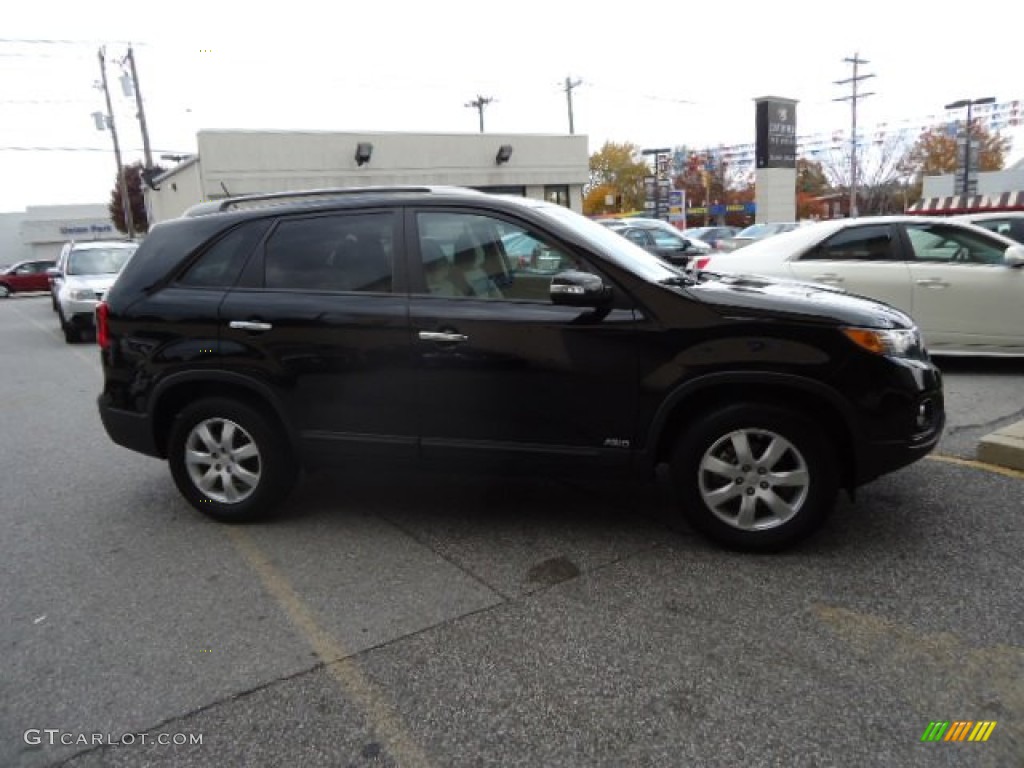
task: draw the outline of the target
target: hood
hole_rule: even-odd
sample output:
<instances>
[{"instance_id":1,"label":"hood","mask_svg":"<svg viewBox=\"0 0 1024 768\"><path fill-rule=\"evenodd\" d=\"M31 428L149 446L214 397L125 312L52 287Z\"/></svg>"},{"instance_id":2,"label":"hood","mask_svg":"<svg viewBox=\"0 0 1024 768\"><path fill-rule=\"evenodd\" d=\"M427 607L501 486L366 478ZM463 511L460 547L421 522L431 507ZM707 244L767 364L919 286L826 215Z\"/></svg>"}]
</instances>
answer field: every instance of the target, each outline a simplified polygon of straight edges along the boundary
<instances>
[{"instance_id":1,"label":"hood","mask_svg":"<svg viewBox=\"0 0 1024 768\"><path fill-rule=\"evenodd\" d=\"M727 316L760 317L885 329L911 328L914 324L908 315L890 305L818 284L753 275L704 273L701 282L687 289L695 298L714 307Z\"/></svg>"}]
</instances>

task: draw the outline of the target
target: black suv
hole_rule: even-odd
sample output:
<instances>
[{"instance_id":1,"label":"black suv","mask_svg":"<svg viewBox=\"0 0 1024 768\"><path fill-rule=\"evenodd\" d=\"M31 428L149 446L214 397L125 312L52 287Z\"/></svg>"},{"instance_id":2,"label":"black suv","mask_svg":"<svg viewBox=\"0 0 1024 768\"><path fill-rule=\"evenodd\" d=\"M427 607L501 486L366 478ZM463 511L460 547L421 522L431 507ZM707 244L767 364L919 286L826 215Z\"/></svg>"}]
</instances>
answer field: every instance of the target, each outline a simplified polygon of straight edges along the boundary
<instances>
[{"instance_id":1,"label":"black suv","mask_svg":"<svg viewBox=\"0 0 1024 768\"><path fill-rule=\"evenodd\" d=\"M262 517L281 504L303 468L357 464L367 458L490 472L585 469L607 476L617 469L650 477L658 464L669 466L682 512L702 532L724 545L755 550L781 549L814 529L833 506L836 495L924 457L937 442L945 419L941 381L910 318L892 307L820 286L680 271L595 222L549 202L448 188L371 188L253 196L206 203L154 228L96 311L105 383L98 405L104 426L115 443L168 461L174 481L193 507L221 521L240 522ZM512 247L544 258L513 259Z\"/></svg>"}]
</instances>

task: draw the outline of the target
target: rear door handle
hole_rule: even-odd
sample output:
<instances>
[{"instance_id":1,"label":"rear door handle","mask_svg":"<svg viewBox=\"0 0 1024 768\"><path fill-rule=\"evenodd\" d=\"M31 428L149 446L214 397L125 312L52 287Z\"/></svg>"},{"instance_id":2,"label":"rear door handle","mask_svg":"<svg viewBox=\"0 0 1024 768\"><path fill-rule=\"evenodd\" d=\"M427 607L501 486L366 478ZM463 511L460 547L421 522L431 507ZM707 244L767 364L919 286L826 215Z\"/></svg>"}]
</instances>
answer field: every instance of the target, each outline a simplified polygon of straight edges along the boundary
<instances>
[{"instance_id":1,"label":"rear door handle","mask_svg":"<svg viewBox=\"0 0 1024 768\"><path fill-rule=\"evenodd\" d=\"M229 324L230 329L260 332L268 331L272 329L272 324L268 323L253 321L231 321Z\"/></svg>"},{"instance_id":2,"label":"rear door handle","mask_svg":"<svg viewBox=\"0 0 1024 768\"><path fill-rule=\"evenodd\" d=\"M916 280L916 284L923 287L944 288L949 287L949 283L939 278L926 278L922 279Z\"/></svg>"},{"instance_id":3,"label":"rear door handle","mask_svg":"<svg viewBox=\"0 0 1024 768\"><path fill-rule=\"evenodd\" d=\"M420 331L418 335L419 339L427 341L455 343L468 341L468 336L459 333L443 332L438 332Z\"/></svg>"}]
</instances>

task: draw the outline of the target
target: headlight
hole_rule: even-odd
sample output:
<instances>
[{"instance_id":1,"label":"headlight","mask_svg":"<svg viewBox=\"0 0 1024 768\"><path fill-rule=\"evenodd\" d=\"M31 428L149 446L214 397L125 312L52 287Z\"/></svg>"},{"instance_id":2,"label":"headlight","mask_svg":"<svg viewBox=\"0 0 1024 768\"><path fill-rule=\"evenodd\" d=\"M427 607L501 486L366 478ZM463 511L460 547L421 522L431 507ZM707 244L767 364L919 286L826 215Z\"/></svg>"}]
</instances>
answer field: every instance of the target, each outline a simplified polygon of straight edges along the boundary
<instances>
[{"instance_id":1,"label":"headlight","mask_svg":"<svg viewBox=\"0 0 1024 768\"><path fill-rule=\"evenodd\" d=\"M860 347L876 354L895 357L908 357L920 355L923 351L923 341L917 328L898 330L891 330L856 328L842 328L845 335L852 341Z\"/></svg>"},{"instance_id":2,"label":"headlight","mask_svg":"<svg viewBox=\"0 0 1024 768\"><path fill-rule=\"evenodd\" d=\"M69 299L75 301L79 301L96 300L96 292L92 289L75 289L70 291L69 292Z\"/></svg>"}]
</instances>

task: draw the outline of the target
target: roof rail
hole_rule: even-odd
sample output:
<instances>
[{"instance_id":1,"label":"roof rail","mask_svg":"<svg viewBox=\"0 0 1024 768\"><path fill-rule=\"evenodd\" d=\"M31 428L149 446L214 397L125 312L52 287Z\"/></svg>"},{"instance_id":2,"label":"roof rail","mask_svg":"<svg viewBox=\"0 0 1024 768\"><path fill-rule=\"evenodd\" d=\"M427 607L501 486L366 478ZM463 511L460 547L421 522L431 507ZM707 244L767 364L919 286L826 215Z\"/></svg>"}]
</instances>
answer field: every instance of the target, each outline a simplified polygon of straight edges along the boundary
<instances>
[{"instance_id":1,"label":"roof rail","mask_svg":"<svg viewBox=\"0 0 1024 768\"><path fill-rule=\"evenodd\" d=\"M242 195L198 204L189 208L184 215L191 217L226 211L241 204L267 201L273 203L315 197L337 197L355 194L399 193L408 192L428 192L435 191L436 187L414 186L398 186L388 187L380 186L378 187L357 187L331 188Z\"/></svg>"}]
</instances>

